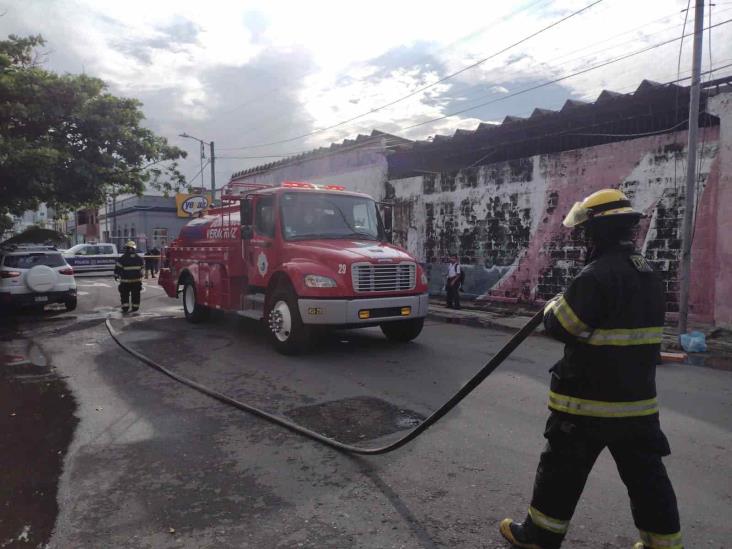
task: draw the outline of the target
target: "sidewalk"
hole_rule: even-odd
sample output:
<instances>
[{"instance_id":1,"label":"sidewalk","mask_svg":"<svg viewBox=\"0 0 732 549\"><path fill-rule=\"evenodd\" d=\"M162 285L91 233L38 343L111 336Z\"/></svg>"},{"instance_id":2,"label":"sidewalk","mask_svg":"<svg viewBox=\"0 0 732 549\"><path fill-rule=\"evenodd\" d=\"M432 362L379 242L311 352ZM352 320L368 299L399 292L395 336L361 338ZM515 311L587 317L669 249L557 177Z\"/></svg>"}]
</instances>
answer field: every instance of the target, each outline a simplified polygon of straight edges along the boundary
<instances>
[{"instance_id":1,"label":"sidewalk","mask_svg":"<svg viewBox=\"0 0 732 549\"><path fill-rule=\"evenodd\" d=\"M513 333L517 331L530 320L537 309L530 309L524 306L465 301L462 308L458 310L447 308L444 303L444 299L431 298L428 319L480 328L488 328ZM704 353L689 353L687 363L692 365L703 366L732 371L732 331L721 328L715 328L709 325L693 324L689 329L701 331L705 334L708 351ZM678 343L676 326L666 323L661 350L678 352L682 349ZM545 329L541 325L535 332L539 335L543 335Z\"/></svg>"}]
</instances>

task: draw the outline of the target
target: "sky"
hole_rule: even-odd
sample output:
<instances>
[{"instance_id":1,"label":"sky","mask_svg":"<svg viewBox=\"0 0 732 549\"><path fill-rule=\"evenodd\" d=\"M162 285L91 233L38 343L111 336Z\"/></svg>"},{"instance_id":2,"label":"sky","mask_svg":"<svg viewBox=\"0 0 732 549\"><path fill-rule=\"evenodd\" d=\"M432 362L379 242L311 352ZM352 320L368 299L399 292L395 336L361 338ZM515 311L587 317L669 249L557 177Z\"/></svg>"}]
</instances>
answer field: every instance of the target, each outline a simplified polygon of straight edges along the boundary
<instances>
[{"instance_id":1,"label":"sky","mask_svg":"<svg viewBox=\"0 0 732 549\"><path fill-rule=\"evenodd\" d=\"M355 2L260 0L227 1L207 0L0 0L0 36L40 34L47 40L43 55L47 69L62 73L84 73L104 79L113 94L142 100L146 126L190 153L181 167L193 184L201 185L199 143L178 136L183 132L216 145L216 184L220 188L233 172L379 129L408 139L425 139L461 128L473 129L481 122L500 123L505 116L529 116L535 107L558 109L568 98L593 101L603 89L626 93L634 91L644 78L665 83L691 74L691 36L685 39L678 71L680 40L576 76L571 74L681 36L688 0L603 0L575 16L515 46L511 46L597 0L447 1L417 0ZM703 71L720 68L703 78L718 78L732 73L732 55L732 26L729 22L704 33ZM732 0L713 1L711 24L732 20ZM485 58L482 63L440 83L430 85ZM693 32L693 2L685 33ZM414 95L385 109L378 108L410 94ZM210 186L210 171L204 169L203 185ZM318 131L356 117L360 118L324 131ZM545 83L533 92L517 93ZM709 2L704 25L709 26Z\"/></svg>"}]
</instances>

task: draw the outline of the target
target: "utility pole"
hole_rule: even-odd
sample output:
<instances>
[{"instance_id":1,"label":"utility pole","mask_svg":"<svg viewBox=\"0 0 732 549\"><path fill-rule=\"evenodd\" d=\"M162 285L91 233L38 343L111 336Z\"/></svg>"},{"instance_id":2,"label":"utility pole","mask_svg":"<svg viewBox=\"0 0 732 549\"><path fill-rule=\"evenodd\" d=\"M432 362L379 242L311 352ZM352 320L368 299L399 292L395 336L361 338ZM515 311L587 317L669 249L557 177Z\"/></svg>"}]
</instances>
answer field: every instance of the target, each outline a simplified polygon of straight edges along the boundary
<instances>
[{"instance_id":1,"label":"utility pole","mask_svg":"<svg viewBox=\"0 0 732 549\"><path fill-rule=\"evenodd\" d=\"M691 251L695 206L696 169L700 91L700 80L702 49L704 6L704 0L695 0L695 16L693 50L692 78L690 92L690 100L688 124L688 147L684 219L683 223L682 246L680 277L680 290L679 321L678 325L679 335L686 333L689 307L689 294L691 267Z\"/></svg>"},{"instance_id":2,"label":"utility pole","mask_svg":"<svg viewBox=\"0 0 732 549\"><path fill-rule=\"evenodd\" d=\"M211 195L212 205L216 200L215 191L216 193L215 182L215 150L214 143L212 140L210 143L210 155L211 177Z\"/></svg>"},{"instance_id":3,"label":"utility pole","mask_svg":"<svg viewBox=\"0 0 732 549\"><path fill-rule=\"evenodd\" d=\"M203 171L203 160L205 157L205 152L204 145L209 145L210 151L211 179L211 195L212 202L215 201L215 193L216 189L215 184L215 146L213 141L209 142L206 142L185 132L178 135L180 137L192 139L200 143L201 159L201 171L200 173L202 181L202 187L205 187Z\"/></svg>"}]
</instances>

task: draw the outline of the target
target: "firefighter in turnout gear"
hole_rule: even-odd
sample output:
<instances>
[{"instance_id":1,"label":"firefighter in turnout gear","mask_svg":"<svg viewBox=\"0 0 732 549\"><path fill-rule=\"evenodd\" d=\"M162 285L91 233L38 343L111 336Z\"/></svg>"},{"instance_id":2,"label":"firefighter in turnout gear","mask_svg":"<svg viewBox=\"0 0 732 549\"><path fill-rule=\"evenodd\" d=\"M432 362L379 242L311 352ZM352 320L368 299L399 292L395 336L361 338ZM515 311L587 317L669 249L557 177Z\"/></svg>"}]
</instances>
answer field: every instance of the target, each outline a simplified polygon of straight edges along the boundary
<instances>
[{"instance_id":1,"label":"firefighter in turnout gear","mask_svg":"<svg viewBox=\"0 0 732 549\"><path fill-rule=\"evenodd\" d=\"M128 241L125 246L123 255L117 260L115 268L115 280L119 280L119 291L121 299L121 308L123 313L128 313L130 306L130 295L131 297L131 308L132 312L138 311L140 304L140 297L142 286L142 280L144 265L144 261L142 257L137 254L136 245L133 241Z\"/></svg>"},{"instance_id":2,"label":"firefighter in turnout gear","mask_svg":"<svg viewBox=\"0 0 732 549\"><path fill-rule=\"evenodd\" d=\"M564 356L552 369L548 406L551 412L544 433L547 443L539 462L530 506L525 520L521 524L505 518L500 524L500 533L517 548L555 549L560 547L589 473L602 450L607 447L628 490L633 518L642 538L633 549L683 549L676 498L661 458L671 453L668 442L660 427L655 378L665 314L665 294L662 282L642 255L635 251L632 242L634 228L642 216L632 208L626 196L617 189L605 189L591 195L573 207L563 222L566 227L582 227L587 243L586 265L563 294L556 297L545 306L544 324L549 335L565 343Z\"/></svg>"}]
</instances>

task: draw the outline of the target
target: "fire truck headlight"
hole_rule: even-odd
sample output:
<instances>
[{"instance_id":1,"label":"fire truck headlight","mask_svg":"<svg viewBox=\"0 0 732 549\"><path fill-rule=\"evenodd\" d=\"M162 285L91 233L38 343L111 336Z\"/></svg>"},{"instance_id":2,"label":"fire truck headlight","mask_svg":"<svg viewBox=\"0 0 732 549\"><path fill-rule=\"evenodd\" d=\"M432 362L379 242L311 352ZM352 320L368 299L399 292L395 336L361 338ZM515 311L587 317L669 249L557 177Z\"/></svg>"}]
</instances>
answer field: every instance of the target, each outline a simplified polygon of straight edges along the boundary
<instances>
[{"instance_id":1,"label":"fire truck headlight","mask_svg":"<svg viewBox=\"0 0 732 549\"><path fill-rule=\"evenodd\" d=\"M421 275L421 282L423 285L427 285L428 283L428 279L425 273L422 270Z\"/></svg>"},{"instance_id":2,"label":"fire truck headlight","mask_svg":"<svg viewBox=\"0 0 732 549\"><path fill-rule=\"evenodd\" d=\"M334 279L325 276L310 274L305 276L305 285L310 288L330 288L338 286Z\"/></svg>"}]
</instances>

